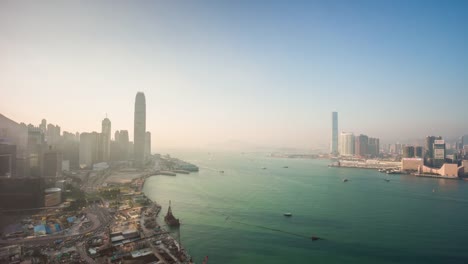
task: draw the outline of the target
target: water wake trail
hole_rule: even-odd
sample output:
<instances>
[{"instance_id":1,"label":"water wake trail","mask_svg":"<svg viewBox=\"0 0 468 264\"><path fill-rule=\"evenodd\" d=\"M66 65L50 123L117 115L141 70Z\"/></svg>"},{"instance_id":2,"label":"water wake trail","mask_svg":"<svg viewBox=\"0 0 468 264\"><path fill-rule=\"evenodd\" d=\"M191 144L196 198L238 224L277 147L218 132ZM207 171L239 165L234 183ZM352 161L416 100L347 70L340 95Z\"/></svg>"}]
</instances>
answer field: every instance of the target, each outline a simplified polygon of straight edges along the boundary
<instances>
[{"instance_id":1,"label":"water wake trail","mask_svg":"<svg viewBox=\"0 0 468 264\"><path fill-rule=\"evenodd\" d=\"M278 232L295 236L308 239L311 239L312 237L287 231L278 229L272 228L265 226L251 224L243 222L232 220L230 221L232 222L244 225L250 226L267 230ZM322 240L324 240L321 238L317 238Z\"/></svg>"}]
</instances>

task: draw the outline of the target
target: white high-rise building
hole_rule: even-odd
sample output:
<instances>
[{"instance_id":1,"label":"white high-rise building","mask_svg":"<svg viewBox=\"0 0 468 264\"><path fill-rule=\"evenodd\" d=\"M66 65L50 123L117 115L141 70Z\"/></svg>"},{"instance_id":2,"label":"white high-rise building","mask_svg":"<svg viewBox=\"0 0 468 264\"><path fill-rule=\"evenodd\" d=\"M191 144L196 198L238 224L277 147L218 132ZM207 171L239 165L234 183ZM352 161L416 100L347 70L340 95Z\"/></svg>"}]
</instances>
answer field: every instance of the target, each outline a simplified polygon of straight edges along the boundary
<instances>
[{"instance_id":1,"label":"white high-rise building","mask_svg":"<svg viewBox=\"0 0 468 264\"><path fill-rule=\"evenodd\" d=\"M341 132L339 141L340 143L340 147L339 151L340 155L345 156L351 156L355 154L355 137L353 133L345 132Z\"/></svg>"},{"instance_id":2,"label":"white high-rise building","mask_svg":"<svg viewBox=\"0 0 468 264\"><path fill-rule=\"evenodd\" d=\"M100 135L96 132L88 133L85 132L80 134L79 151L79 166L82 168L90 168L93 164L97 162L98 158L98 147Z\"/></svg>"},{"instance_id":3,"label":"white high-rise building","mask_svg":"<svg viewBox=\"0 0 468 264\"><path fill-rule=\"evenodd\" d=\"M338 113L336 112L332 112L332 130L331 149L331 154L334 155L338 155Z\"/></svg>"},{"instance_id":4,"label":"white high-rise building","mask_svg":"<svg viewBox=\"0 0 468 264\"><path fill-rule=\"evenodd\" d=\"M134 125L134 155L135 167L139 167L139 168L143 167L144 163L145 152L146 130L146 107L145 96L143 92L138 92L135 99Z\"/></svg>"}]
</instances>

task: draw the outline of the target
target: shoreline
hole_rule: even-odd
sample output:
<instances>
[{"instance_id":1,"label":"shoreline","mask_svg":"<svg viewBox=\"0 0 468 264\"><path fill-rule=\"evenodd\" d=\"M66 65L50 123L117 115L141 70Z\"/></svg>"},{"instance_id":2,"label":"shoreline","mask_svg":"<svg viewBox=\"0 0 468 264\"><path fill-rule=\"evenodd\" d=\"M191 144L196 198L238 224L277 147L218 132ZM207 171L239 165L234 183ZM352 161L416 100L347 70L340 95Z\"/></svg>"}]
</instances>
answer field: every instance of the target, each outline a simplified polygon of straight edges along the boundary
<instances>
[{"instance_id":1,"label":"shoreline","mask_svg":"<svg viewBox=\"0 0 468 264\"><path fill-rule=\"evenodd\" d=\"M135 179L141 181L138 191L144 195L149 203L148 208L152 208L152 209L156 208L155 211L154 219L156 223L158 228L164 233L168 236L166 238L172 242L179 250L180 256L184 257L185 261L177 260L182 263L194 264L193 259L186 249L182 245L170 232L170 228L160 222L159 215L162 210L162 206L156 201L154 201L147 196L143 190L145 184L147 179L154 176L169 176L162 174L152 174L148 175L144 175L139 178ZM146 219L142 216L144 216L146 211L141 213L142 219Z\"/></svg>"}]
</instances>

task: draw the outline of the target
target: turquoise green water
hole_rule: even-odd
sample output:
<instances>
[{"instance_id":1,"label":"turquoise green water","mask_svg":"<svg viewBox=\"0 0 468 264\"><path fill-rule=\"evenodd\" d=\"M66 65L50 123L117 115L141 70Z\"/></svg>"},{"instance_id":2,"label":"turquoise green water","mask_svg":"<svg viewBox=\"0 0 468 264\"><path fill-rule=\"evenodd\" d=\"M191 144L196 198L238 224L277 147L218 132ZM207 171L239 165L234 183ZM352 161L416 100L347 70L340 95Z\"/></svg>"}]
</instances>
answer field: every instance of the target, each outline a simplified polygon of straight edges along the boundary
<instances>
[{"instance_id":1,"label":"turquoise green water","mask_svg":"<svg viewBox=\"0 0 468 264\"><path fill-rule=\"evenodd\" d=\"M227 264L242 263L468 263L468 181L443 180L402 175L385 175L373 170L327 168L328 161L269 158L262 154L176 153L178 157L201 166L200 172L186 175L150 177L143 188L147 196L163 205L163 212L167 211L167 203L171 199L175 216L181 219L181 241L197 263L201 263L205 255L209 255L209 263L223 263ZM308 238L313 235L325 238L319 241L312 241ZM290 212L294 215L290 219L283 216L283 212ZM343 183L343 178L348 178L349 182ZM390 178L390 183L383 178Z\"/></svg>"}]
</instances>

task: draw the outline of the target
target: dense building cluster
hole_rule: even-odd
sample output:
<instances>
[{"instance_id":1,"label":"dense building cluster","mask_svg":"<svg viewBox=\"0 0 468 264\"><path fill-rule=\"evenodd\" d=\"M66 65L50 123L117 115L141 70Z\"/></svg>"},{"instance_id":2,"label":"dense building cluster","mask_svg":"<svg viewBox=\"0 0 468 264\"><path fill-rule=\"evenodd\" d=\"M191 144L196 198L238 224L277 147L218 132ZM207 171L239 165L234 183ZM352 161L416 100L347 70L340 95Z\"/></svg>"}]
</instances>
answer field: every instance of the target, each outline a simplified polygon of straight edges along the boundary
<instances>
[{"instance_id":1,"label":"dense building cluster","mask_svg":"<svg viewBox=\"0 0 468 264\"><path fill-rule=\"evenodd\" d=\"M129 134L127 130L116 130L112 139L112 124L110 119L106 117L102 120L100 131L74 133L62 130L59 125L48 123L46 119L42 119L39 125L18 123L0 114L0 187L10 191L0 194L5 202L0 202L0 208L8 207L6 203L12 199L5 199L16 193L24 193L17 188L17 181L27 185L34 184L40 188L31 194L23 197L13 196L22 204L27 204L31 207L43 206L43 203L37 205L37 201L44 201L44 199L36 199L39 191L43 196L45 187L55 187L55 181L60 180L62 174L73 170L86 169L92 169L96 167L105 167L114 162L124 161L132 163L134 167L141 168L151 155L151 133L146 130L146 112L145 97L143 93L138 92L135 99L134 143L129 140ZM40 183L34 183L39 179ZM30 203L24 202L29 199Z\"/></svg>"}]
</instances>

